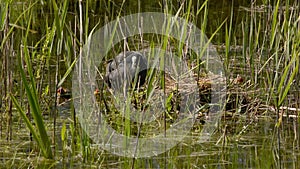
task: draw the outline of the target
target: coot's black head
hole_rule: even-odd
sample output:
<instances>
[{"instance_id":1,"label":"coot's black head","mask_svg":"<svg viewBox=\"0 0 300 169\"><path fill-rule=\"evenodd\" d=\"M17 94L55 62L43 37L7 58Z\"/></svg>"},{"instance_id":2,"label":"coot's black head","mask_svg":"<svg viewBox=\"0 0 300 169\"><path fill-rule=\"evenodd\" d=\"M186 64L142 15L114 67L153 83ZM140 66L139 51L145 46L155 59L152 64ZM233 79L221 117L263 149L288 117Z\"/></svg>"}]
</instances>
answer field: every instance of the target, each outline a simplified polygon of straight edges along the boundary
<instances>
[{"instance_id":1,"label":"coot's black head","mask_svg":"<svg viewBox=\"0 0 300 169\"><path fill-rule=\"evenodd\" d=\"M124 87L124 83L126 86L126 88L134 86L138 87L144 84L146 79L147 73L147 58L140 53L135 51L129 51L124 53L121 53L114 58L111 62L109 62L106 68L106 81L109 87L115 90L122 90ZM136 80L137 84L132 84ZM125 82L123 81L126 80Z\"/></svg>"}]
</instances>

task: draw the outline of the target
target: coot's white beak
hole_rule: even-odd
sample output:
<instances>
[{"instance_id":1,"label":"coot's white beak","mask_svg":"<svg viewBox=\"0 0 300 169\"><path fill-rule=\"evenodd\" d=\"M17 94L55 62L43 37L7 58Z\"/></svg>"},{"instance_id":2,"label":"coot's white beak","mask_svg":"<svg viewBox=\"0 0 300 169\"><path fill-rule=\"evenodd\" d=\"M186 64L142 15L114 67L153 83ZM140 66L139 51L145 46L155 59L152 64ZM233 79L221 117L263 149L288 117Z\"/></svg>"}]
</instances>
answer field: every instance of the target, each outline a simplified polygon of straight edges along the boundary
<instances>
[{"instance_id":1,"label":"coot's white beak","mask_svg":"<svg viewBox=\"0 0 300 169\"><path fill-rule=\"evenodd\" d=\"M135 56L133 56L132 59L132 64L131 68L134 69L135 69L137 64L136 61L137 57Z\"/></svg>"}]
</instances>

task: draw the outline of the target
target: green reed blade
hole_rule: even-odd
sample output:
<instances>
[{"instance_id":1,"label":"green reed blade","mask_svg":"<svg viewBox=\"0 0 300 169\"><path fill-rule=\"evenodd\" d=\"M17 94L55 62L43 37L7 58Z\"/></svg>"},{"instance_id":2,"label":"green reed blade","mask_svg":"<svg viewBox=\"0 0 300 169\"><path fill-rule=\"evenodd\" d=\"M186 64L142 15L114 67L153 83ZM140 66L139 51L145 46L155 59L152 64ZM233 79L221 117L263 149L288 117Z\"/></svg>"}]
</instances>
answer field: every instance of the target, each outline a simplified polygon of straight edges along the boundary
<instances>
[{"instance_id":1,"label":"green reed blade","mask_svg":"<svg viewBox=\"0 0 300 169\"><path fill-rule=\"evenodd\" d=\"M25 122L28 128L32 134L34 138L38 143L39 145L42 144L41 139L38 135L36 131L30 121L26 115L26 114L17 100L11 93L10 96L11 97L13 102L15 105L21 116Z\"/></svg>"},{"instance_id":2,"label":"green reed blade","mask_svg":"<svg viewBox=\"0 0 300 169\"><path fill-rule=\"evenodd\" d=\"M278 24L277 20L278 12L280 1L281 0L278 0L276 4L275 11L274 9L272 24L271 33L270 48L274 47L273 46L274 41L277 34L276 33L277 28Z\"/></svg>"},{"instance_id":3,"label":"green reed blade","mask_svg":"<svg viewBox=\"0 0 300 169\"><path fill-rule=\"evenodd\" d=\"M298 56L295 55L297 54L294 54L291 60L288 65L287 67L286 65L283 76L281 76L281 78L278 89L279 89L279 99L278 106L282 106L281 105L286 97L291 86L298 71L299 67L299 60ZM291 74L289 78L288 76L288 71L289 73L291 69L295 62L296 64L296 65ZM288 77L288 81L286 85L287 86L284 86L284 82L285 82ZM282 89L284 88L284 90ZM283 93L282 91L283 90Z\"/></svg>"},{"instance_id":4,"label":"green reed blade","mask_svg":"<svg viewBox=\"0 0 300 169\"><path fill-rule=\"evenodd\" d=\"M20 111L23 109L18 108L18 104L14 104L16 105L22 117L25 121L27 125L27 126L33 134L37 142L39 147L42 151L44 156L51 159L53 158L51 150L50 143L45 127L42 117L40 107L38 101L38 97L36 93L35 86L34 78L31 78L31 82L27 81L24 69L23 70L21 62L21 58L19 55L18 60L18 66L26 93L33 117L39 133L36 133L36 132L33 128L32 124L29 125L30 122L26 116L23 111ZM25 54L26 60L28 60L28 54L29 53ZM29 68L31 66L29 63L28 67L28 72L32 68ZM29 73L32 77L32 73L33 72ZM16 103L16 100L13 102Z\"/></svg>"},{"instance_id":5,"label":"green reed blade","mask_svg":"<svg viewBox=\"0 0 300 169\"><path fill-rule=\"evenodd\" d=\"M6 3L0 4L0 10L1 8L0 13L0 31L3 31L5 23L6 13L7 15L8 7L9 3L7 1Z\"/></svg>"},{"instance_id":6,"label":"green reed blade","mask_svg":"<svg viewBox=\"0 0 300 169\"><path fill-rule=\"evenodd\" d=\"M59 87L64 83L66 79L72 71L74 66L76 65L78 58L75 58L71 65L70 64L70 68L69 66L67 70L65 73L62 78L59 82L57 86Z\"/></svg>"},{"instance_id":7,"label":"green reed blade","mask_svg":"<svg viewBox=\"0 0 300 169\"><path fill-rule=\"evenodd\" d=\"M202 3L201 7L197 10L196 15L197 16L198 16L200 12L201 12L204 7L207 7L207 4L208 0L206 0L206 1Z\"/></svg>"},{"instance_id":8,"label":"green reed blade","mask_svg":"<svg viewBox=\"0 0 300 169\"><path fill-rule=\"evenodd\" d=\"M51 146L44 123L40 107L38 100L38 97L36 89L35 77L33 75L33 71L30 58L30 55L27 48L27 39L30 26L32 13L30 15L28 26L27 28L25 37L23 38L24 46L24 56L25 62L27 66L27 72L29 75L30 80L27 79L24 68L23 68L21 60L22 60L21 55L18 55L17 59L18 63L18 68L20 72L23 83L30 107L31 112L34 119L35 125L37 126L38 132L34 131L32 126L31 125L27 125L29 129L34 132L36 136L34 137L36 140L40 149L41 149L45 158L53 159L52 151L51 150ZM24 116L22 112L23 111L19 111L22 117ZM26 123L28 123L28 119L25 118Z\"/></svg>"},{"instance_id":9,"label":"green reed blade","mask_svg":"<svg viewBox=\"0 0 300 169\"><path fill-rule=\"evenodd\" d=\"M61 39L61 28L60 19L58 15L59 11L58 13L58 7L55 0L52 0L52 3L54 11L54 18L56 27L58 34L57 32L58 38L59 39Z\"/></svg>"}]
</instances>

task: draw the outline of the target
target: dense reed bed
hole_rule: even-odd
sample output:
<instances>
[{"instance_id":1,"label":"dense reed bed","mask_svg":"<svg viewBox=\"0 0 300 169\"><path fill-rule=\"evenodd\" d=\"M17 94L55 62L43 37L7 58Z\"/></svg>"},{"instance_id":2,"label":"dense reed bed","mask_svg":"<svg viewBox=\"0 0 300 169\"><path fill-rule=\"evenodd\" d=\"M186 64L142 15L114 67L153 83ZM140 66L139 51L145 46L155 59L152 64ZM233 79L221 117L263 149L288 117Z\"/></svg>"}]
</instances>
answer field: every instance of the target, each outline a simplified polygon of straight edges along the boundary
<instances>
[{"instance_id":1,"label":"dense reed bed","mask_svg":"<svg viewBox=\"0 0 300 169\"><path fill-rule=\"evenodd\" d=\"M84 1L15 1L1 0L0 5L0 117L0 168L64 167L97 168L243 168L299 168L299 131L300 79L299 72L300 40L300 4L297 0L254 1L247 3L243 1L214 1L210 0L164 1ZM62 94L57 92L60 87L71 88L73 70L80 58L90 35L104 25L123 16L140 12L161 12L181 17L186 21L194 24L208 36L207 41L217 49L217 54L223 63L227 90L224 108L213 135L206 143L197 141L205 122L209 105L210 99L211 82L206 79L208 72L202 71L203 64L200 56L187 49L189 46L167 36L151 34L137 35L125 39L110 50L99 66L97 76L99 84L103 84L106 62L124 50L140 50L160 44L164 51L171 51L182 57L192 71L201 97L197 121L190 132L180 144L162 154L147 158L133 158L116 156L102 149L94 143L79 122L71 100L61 100ZM111 92L106 86L97 94L98 106L105 112L109 124L117 131L127 136L149 136L158 131L164 133L176 118L178 90L168 91L166 84L170 79L160 72L150 71L146 87L130 92L128 104L132 104L141 109L146 105L147 97L158 87L168 95L164 101L167 110L157 120L143 127L121 116L122 111L113 105ZM164 63L157 66L163 69ZM128 115L129 111L125 109L124 113ZM156 86L152 85L156 79Z\"/></svg>"}]
</instances>

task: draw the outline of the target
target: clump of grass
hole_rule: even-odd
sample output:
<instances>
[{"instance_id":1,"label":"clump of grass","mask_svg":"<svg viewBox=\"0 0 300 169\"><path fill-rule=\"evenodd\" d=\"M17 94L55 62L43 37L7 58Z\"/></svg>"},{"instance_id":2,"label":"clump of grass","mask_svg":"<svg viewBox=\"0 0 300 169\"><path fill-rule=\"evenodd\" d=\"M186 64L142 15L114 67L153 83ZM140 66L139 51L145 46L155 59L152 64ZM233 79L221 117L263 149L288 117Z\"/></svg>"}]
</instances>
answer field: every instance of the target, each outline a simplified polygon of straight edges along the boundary
<instances>
[{"instance_id":1,"label":"clump of grass","mask_svg":"<svg viewBox=\"0 0 300 169\"><path fill-rule=\"evenodd\" d=\"M28 53L25 48L25 53L26 63L28 70L28 71L30 78L30 82L27 81L26 75L24 69L21 65L22 65L20 55L19 56L18 61L19 59L18 65L19 63L19 70L21 74L21 77L23 81L26 93L34 120L35 121L36 129L35 128L33 124L31 123L29 118L27 117L25 112L17 100L12 94L11 97L18 110L19 111L21 116L24 120L26 124L33 136L43 153L44 157L49 158L53 158L53 155L51 150L51 146L45 125L42 117L42 113L40 105L39 106L38 95L36 89L36 85L34 77L32 71L32 69L29 57L29 53Z\"/></svg>"},{"instance_id":2,"label":"clump of grass","mask_svg":"<svg viewBox=\"0 0 300 169\"><path fill-rule=\"evenodd\" d=\"M47 132L46 128L42 115L41 107L39 102L38 93L36 88L37 86L35 77L33 73L32 65L29 52L27 48L27 39L30 26L30 22L32 18L32 14L30 11L30 17L28 22L29 22L26 32L26 34L23 39L24 47L24 57L27 68L27 73L29 76L29 81L27 78L25 68L21 65L23 65L22 62L21 53L18 54L18 59L17 57L18 63L18 69L20 72L23 83L30 107L31 113L32 113L35 124L36 127L34 127L33 123L31 123L29 118L27 117L25 112L15 97L11 94L11 97L15 105L21 116L24 120L28 128L32 134L34 138L42 152L43 156L46 158L52 159L53 157L50 141Z\"/></svg>"}]
</instances>

